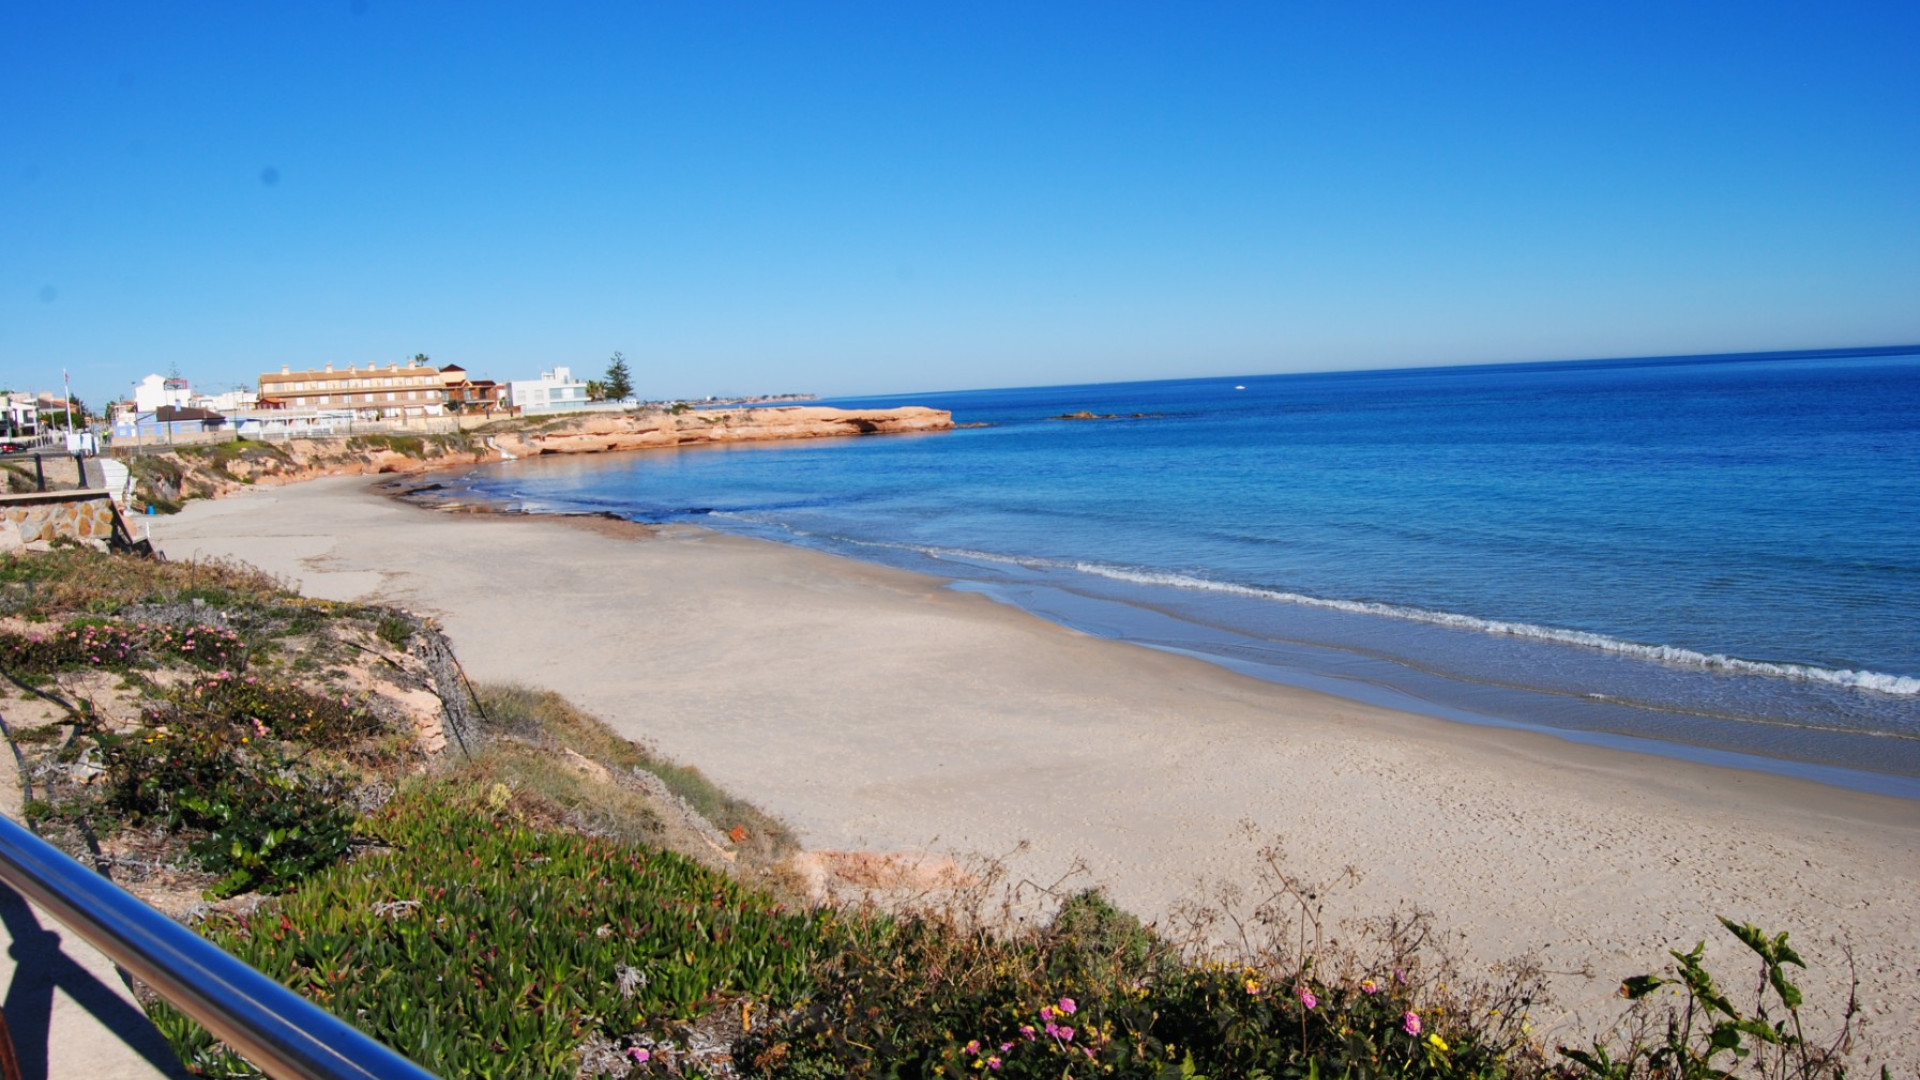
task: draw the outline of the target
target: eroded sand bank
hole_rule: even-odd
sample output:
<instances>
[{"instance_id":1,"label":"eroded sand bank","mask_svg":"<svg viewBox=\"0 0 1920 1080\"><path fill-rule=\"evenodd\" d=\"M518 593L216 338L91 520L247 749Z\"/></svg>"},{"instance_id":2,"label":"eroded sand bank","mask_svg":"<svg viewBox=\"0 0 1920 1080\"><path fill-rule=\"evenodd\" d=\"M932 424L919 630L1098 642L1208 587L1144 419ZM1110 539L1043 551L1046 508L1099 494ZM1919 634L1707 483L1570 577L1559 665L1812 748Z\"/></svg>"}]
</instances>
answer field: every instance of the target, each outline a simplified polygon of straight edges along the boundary
<instances>
[{"instance_id":1,"label":"eroded sand bank","mask_svg":"<svg viewBox=\"0 0 1920 1080\"><path fill-rule=\"evenodd\" d=\"M1024 841L1015 872L1049 882L1078 858L1119 903L1152 918L1199 891L1200 879L1250 881L1256 862L1240 823L1283 839L1291 871L1320 880L1356 866L1361 885L1335 897L1337 917L1362 917L1418 905L1462 939L1456 951L1472 966L1534 951L1554 970L1596 973L1555 977L1559 1008L1541 1017L1547 1034L1581 1032L1616 1014L1619 977L1659 968L1664 950L1704 940L1730 973L1740 947L1717 928L1716 913L1786 931L1816 969L1804 982L1815 1001L1844 1001L1843 942L1852 945L1864 989L1867 1046L1900 1066L1920 1061L1920 803L1417 717L1260 682L1193 660L1080 635L913 574L695 529L594 529L560 520L435 513L373 494L361 478L247 493L154 521L154 540L172 559L229 555L289 578L313 596L390 602L440 618L473 678L549 686L787 820L810 848L1008 852Z\"/></svg>"}]
</instances>

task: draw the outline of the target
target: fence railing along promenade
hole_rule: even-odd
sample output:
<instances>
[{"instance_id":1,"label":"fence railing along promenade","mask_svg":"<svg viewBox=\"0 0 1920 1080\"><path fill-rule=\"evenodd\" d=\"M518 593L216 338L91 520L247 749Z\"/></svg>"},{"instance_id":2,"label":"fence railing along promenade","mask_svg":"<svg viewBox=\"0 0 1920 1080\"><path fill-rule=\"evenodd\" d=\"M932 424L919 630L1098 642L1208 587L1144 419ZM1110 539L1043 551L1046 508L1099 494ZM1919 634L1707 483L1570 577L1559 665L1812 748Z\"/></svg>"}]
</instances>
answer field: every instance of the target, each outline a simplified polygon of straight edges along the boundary
<instances>
[{"instance_id":1,"label":"fence railing along promenade","mask_svg":"<svg viewBox=\"0 0 1920 1080\"><path fill-rule=\"evenodd\" d=\"M106 487L106 480L96 459L89 455L69 453L55 445L48 444L25 452L0 456L0 462L13 467L6 476L0 476L0 494L25 490L44 492Z\"/></svg>"},{"instance_id":2,"label":"fence railing along promenade","mask_svg":"<svg viewBox=\"0 0 1920 1080\"><path fill-rule=\"evenodd\" d=\"M11 820L0 815L0 880L33 902L275 1080L435 1080L431 1074L341 1020L290 991L144 903Z\"/></svg>"}]
</instances>

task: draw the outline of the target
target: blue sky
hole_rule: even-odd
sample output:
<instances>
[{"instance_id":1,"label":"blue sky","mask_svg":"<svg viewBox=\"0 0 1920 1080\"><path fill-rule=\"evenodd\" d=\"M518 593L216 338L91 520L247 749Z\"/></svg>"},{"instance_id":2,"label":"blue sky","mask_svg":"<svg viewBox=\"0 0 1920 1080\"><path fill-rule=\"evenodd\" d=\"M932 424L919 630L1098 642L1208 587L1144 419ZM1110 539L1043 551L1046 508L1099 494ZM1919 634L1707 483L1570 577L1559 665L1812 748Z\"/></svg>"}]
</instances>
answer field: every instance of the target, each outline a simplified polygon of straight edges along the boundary
<instances>
[{"instance_id":1,"label":"blue sky","mask_svg":"<svg viewBox=\"0 0 1920 1080\"><path fill-rule=\"evenodd\" d=\"M1920 5L1904 3L1326 4L965 3L514 4L383 0L166 4L67 1L0 8L0 385L51 389L65 366L90 402L125 393L139 376L176 369L204 390L251 382L263 369L400 360L417 352L502 379L561 363L594 374L623 349L643 395L802 391L844 394L1346 368L1920 342Z\"/></svg>"}]
</instances>

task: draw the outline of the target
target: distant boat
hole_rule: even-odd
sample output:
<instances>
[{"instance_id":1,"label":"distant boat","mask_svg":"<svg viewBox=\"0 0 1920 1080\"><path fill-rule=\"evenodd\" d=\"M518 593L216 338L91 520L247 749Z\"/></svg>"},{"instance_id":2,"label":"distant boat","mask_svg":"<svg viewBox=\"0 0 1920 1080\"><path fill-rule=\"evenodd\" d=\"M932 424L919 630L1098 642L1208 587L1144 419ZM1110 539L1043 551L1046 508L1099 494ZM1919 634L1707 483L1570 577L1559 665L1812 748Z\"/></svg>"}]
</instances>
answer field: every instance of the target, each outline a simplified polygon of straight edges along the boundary
<instances>
[{"instance_id":1,"label":"distant boat","mask_svg":"<svg viewBox=\"0 0 1920 1080\"><path fill-rule=\"evenodd\" d=\"M1244 390L1247 388L1243 385L1237 385L1233 388L1236 390Z\"/></svg>"}]
</instances>

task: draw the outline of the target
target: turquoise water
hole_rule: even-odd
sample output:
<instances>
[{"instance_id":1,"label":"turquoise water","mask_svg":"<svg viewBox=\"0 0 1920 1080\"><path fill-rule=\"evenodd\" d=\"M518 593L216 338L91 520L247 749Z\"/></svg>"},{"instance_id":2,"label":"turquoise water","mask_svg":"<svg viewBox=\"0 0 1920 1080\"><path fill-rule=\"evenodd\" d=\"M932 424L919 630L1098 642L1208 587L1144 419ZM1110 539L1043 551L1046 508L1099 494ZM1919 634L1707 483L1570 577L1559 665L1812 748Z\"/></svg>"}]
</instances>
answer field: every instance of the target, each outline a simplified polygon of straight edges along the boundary
<instances>
[{"instance_id":1,"label":"turquoise water","mask_svg":"<svg viewBox=\"0 0 1920 1080\"><path fill-rule=\"evenodd\" d=\"M514 462L473 473L474 495L545 512L607 512L643 521L690 521L929 572L1089 632L1194 653L1263 677L1463 720L1547 729L1569 736L1806 775L1856 787L1920 797L1920 353L1706 358L1270 376L923 394L829 404L931 404L979 427L938 434ZM1084 410L1119 418L1069 422L1050 417Z\"/></svg>"}]
</instances>

